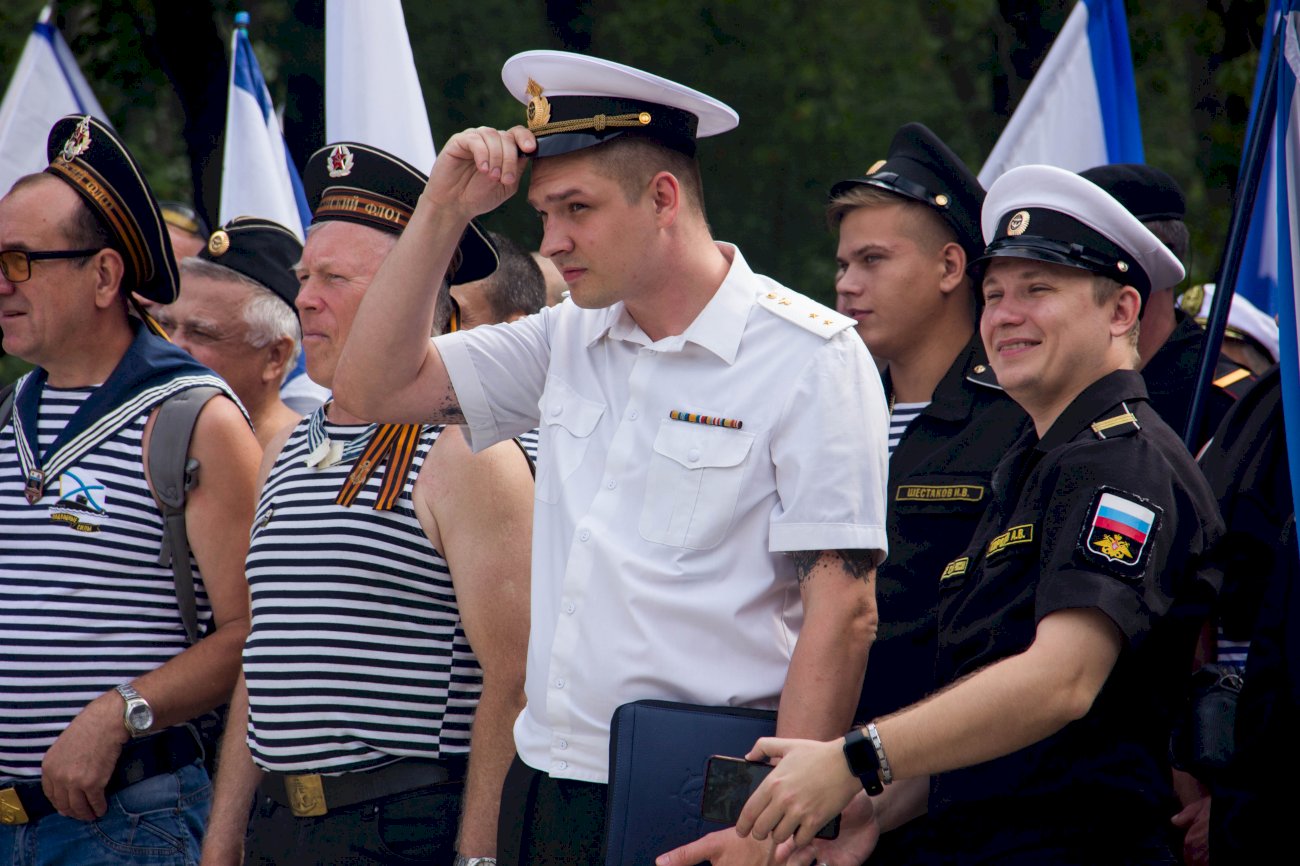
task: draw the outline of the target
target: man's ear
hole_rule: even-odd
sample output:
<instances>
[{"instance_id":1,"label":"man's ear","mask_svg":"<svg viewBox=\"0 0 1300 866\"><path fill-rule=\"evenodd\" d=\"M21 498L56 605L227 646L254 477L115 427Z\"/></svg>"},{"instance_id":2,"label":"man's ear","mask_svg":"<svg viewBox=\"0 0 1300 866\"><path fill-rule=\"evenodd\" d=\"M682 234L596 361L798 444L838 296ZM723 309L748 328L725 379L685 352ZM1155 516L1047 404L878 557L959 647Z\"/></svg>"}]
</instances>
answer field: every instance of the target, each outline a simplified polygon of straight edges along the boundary
<instances>
[{"instance_id":1,"label":"man's ear","mask_svg":"<svg viewBox=\"0 0 1300 866\"><path fill-rule=\"evenodd\" d=\"M1128 334L1138 322L1141 308L1141 296L1133 286L1123 286L1114 298L1110 324L1111 337L1120 337Z\"/></svg>"},{"instance_id":2,"label":"man's ear","mask_svg":"<svg viewBox=\"0 0 1300 866\"><path fill-rule=\"evenodd\" d=\"M120 302L120 294L125 271L125 265L120 253L112 248L105 248L94 255L86 267L93 269L95 281L95 303L97 308L106 309Z\"/></svg>"},{"instance_id":3,"label":"man's ear","mask_svg":"<svg viewBox=\"0 0 1300 866\"><path fill-rule=\"evenodd\" d=\"M945 294L950 293L959 287L963 286L966 275L967 257L964 249L958 244L954 242L948 242L940 251L943 270L940 282L940 290Z\"/></svg>"},{"instance_id":4,"label":"man's ear","mask_svg":"<svg viewBox=\"0 0 1300 866\"><path fill-rule=\"evenodd\" d=\"M652 178L649 185L649 191L654 208L658 225L662 228L674 224L681 206L681 199L682 193L679 181L671 172L661 171Z\"/></svg>"}]
</instances>

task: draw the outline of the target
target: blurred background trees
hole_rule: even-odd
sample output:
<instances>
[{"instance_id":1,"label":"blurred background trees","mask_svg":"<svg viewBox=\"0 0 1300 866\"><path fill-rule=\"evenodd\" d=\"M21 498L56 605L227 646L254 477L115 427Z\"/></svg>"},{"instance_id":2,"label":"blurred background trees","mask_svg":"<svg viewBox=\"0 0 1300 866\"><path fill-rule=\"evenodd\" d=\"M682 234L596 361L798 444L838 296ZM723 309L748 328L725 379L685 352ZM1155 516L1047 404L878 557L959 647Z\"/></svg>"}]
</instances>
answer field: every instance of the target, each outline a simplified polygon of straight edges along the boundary
<instances>
[{"instance_id":1,"label":"blurred background trees","mask_svg":"<svg viewBox=\"0 0 1300 866\"><path fill-rule=\"evenodd\" d=\"M739 130L701 144L708 213L716 237L740 244L754 269L824 301L832 301L833 243L821 216L827 190L834 181L862 172L884 154L897 126L914 119L929 125L977 171L1072 7L1075 0L824 0L802 3L743 0L629 2L625 0L482 0L464 5L405 0L405 14L436 143L468 125L520 123L523 108L507 95L499 79L500 64L514 52L543 47L587 52L662 74L729 102L742 116ZM191 201L212 218L218 201L230 31L236 10L252 13L249 32L299 165L323 140L324 0L64 0L57 22L115 127L125 136L160 197ZM1170 172L1186 189L1193 240L1192 281L1211 280L1218 266L1244 135L1266 1L1262 0L1144 0L1127 6L1147 161ZM0 7L0 81L7 82L43 0L6 0ZM537 218L520 198L485 218L488 225L534 248L541 237ZM0 359L0 383L13 376L13 359Z\"/></svg>"}]
</instances>

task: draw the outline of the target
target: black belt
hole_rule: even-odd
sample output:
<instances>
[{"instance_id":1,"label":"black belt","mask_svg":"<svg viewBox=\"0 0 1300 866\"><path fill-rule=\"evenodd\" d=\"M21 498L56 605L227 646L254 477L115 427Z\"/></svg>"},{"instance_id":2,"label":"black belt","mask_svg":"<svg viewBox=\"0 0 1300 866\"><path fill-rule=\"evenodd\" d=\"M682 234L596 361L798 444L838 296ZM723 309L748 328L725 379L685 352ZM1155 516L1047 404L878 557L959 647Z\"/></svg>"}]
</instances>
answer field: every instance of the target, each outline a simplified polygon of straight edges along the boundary
<instances>
[{"instance_id":1,"label":"black belt","mask_svg":"<svg viewBox=\"0 0 1300 866\"><path fill-rule=\"evenodd\" d=\"M174 772L202 759L203 752L194 732L187 724L167 729L163 732L125 744L114 771L104 788L106 796L155 776ZM34 823L57 811L42 790L41 781L17 782L0 789L0 824L11 825Z\"/></svg>"},{"instance_id":2,"label":"black belt","mask_svg":"<svg viewBox=\"0 0 1300 866\"><path fill-rule=\"evenodd\" d=\"M310 773L299 774L267 772L260 784L261 793L291 810L296 817L315 817L324 815L328 812L383 797L464 778L465 759L437 761L408 758L371 770L329 775Z\"/></svg>"}]
</instances>

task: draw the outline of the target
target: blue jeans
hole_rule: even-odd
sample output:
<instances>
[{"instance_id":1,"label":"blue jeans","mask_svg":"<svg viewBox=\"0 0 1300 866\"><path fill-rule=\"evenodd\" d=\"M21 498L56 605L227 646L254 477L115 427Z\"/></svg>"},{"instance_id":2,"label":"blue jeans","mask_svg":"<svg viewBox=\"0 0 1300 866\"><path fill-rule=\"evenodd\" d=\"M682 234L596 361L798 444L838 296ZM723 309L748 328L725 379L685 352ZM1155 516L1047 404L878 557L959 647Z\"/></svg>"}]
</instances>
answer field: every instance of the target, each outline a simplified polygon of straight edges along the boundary
<instances>
[{"instance_id":1,"label":"blue jeans","mask_svg":"<svg viewBox=\"0 0 1300 866\"><path fill-rule=\"evenodd\" d=\"M0 827L0 866L156 866L192 866L198 862L202 838L211 804L211 783L205 770L197 763L173 773L156 776L120 790L108 798L108 810L103 817L90 823L53 813L34 824Z\"/></svg>"}]
</instances>

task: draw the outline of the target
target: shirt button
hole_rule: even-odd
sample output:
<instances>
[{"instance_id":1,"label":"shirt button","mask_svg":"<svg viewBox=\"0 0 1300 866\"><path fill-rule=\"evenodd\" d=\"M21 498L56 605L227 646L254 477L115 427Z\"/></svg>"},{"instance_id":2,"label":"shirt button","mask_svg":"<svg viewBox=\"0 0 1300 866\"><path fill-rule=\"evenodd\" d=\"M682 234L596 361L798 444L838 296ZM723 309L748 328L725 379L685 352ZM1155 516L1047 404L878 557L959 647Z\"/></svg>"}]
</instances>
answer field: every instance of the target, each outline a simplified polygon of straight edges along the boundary
<instances>
[{"instance_id":1,"label":"shirt button","mask_svg":"<svg viewBox=\"0 0 1300 866\"><path fill-rule=\"evenodd\" d=\"M565 685L565 680L561 679L557 679L555 682L555 687L558 689L563 689Z\"/></svg>"},{"instance_id":2,"label":"shirt button","mask_svg":"<svg viewBox=\"0 0 1300 866\"><path fill-rule=\"evenodd\" d=\"M565 605L565 612L569 614L573 614L576 610L576 606L571 602Z\"/></svg>"},{"instance_id":3,"label":"shirt button","mask_svg":"<svg viewBox=\"0 0 1300 866\"><path fill-rule=\"evenodd\" d=\"M610 479L606 485L608 489L612 490L617 487L617 481Z\"/></svg>"},{"instance_id":4,"label":"shirt button","mask_svg":"<svg viewBox=\"0 0 1300 866\"><path fill-rule=\"evenodd\" d=\"M631 410L628 414L628 419L634 421L638 419L639 415L638 410Z\"/></svg>"},{"instance_id":5,"label":"shirt button","mask_svg":"<svg viewBox=\"0 0 1300 866\"><path fill-rule=\"evenodd\" d=\"M558 417L562 412L562 406L558 405L552 405L550 409L550 415L553 417Z\"/></svg>"},{"instance_id":6,"label":"shirt button","mask_svg":"<svg viewBox=\"0 0 1300 866\"><path fill-rule=\"evenodd\" d=\"M560 738L557 742L557 748L562 750L567 749L568 745L568 741Z\"/></svg>"},{"instance_id":7,"label":"shirt button","mask_svg":"<svg viewBox=\"0 0 1300 866\"><path fill-rule=\"evenodd\" d=\"M579 541L585 542L589 539L590 535L589 530L584 529L579 532Z\"/></svg>"},{"instance_id":8,"label":"shirt button","mask_svg":"<svg viewBox=\"0 0 1300 866\"><path fill-rule=\"evenodd\" d=\"M701 456L699 449L695 448L691 448L688 452L687 457L688 461L693 462L698 462Z\"/></svg>"},{"instance_id":9,"label":"shirt button","mask_svg":"<svg viewBox=\"0 0 1300 866\"><path fill-rule=\"evenodd\" d=\"M557 765L557 769L562 770L567 770L568 766L567 762L563 761L559 761Z\"/></svg>"}]
</instances>

